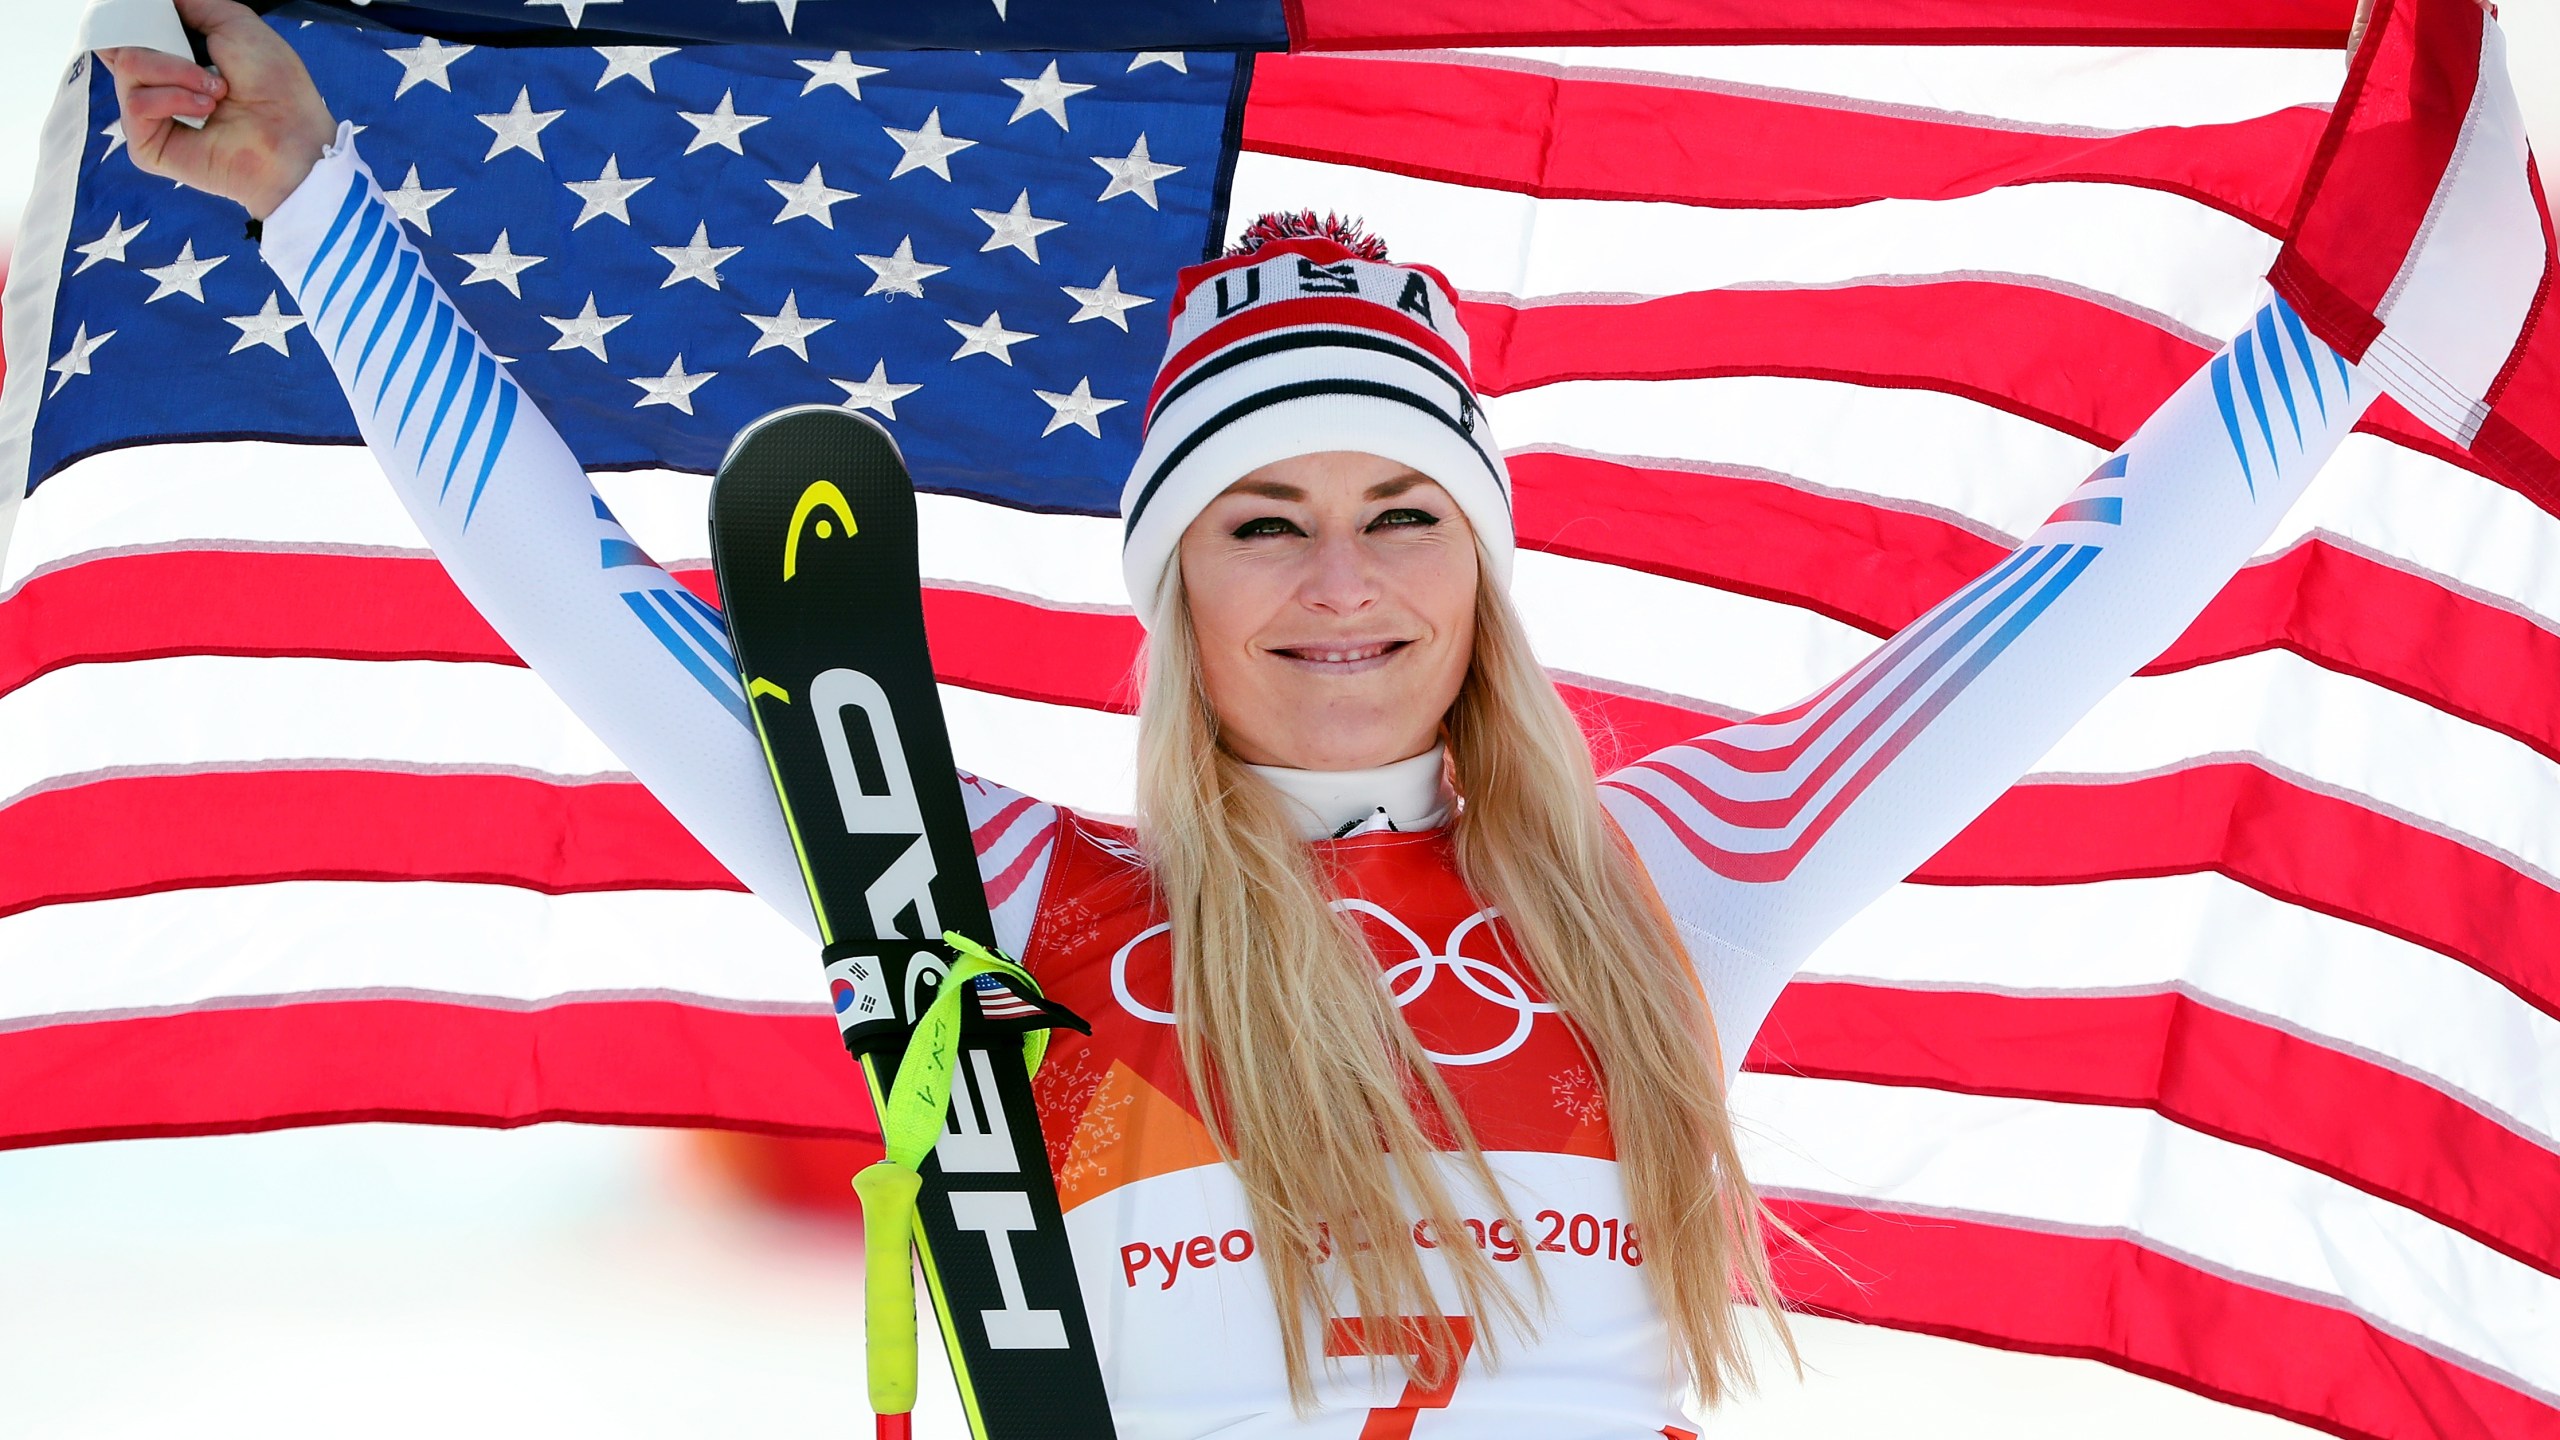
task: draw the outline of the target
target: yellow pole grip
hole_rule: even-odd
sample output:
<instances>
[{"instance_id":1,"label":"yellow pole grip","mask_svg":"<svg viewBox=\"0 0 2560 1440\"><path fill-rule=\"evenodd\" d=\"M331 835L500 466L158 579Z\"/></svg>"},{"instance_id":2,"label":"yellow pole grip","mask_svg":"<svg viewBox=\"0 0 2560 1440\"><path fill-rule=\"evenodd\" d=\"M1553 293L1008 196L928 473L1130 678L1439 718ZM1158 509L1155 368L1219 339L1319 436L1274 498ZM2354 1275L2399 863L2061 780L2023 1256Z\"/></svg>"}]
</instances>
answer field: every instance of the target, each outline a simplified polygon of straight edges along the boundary
<instances>
[{"instance_id":1,"label":"yellow pole grip","mask_svg":"<svg viewBox=\"0 0 2560 1440\"><path fill-rule=\"evenodd\" d=\"M862 1207L865 1229L866 1367L870 1406L877 1415L905 1414L915 1408L918 1360L914 1294L910 1252L921 1177L915 1170L885 1159L864 1169L852 1180Z\"/></svg>"},{"instance_id":2,"label":"yellow pole grip","mask_svg":"<svg viewBox=\"0 0 2560 1440\"><path fill-rule=\"evenodd\" d=\"M886 1156L853 1178L864 1216L867 1379L872 1410L882 1417L911 1412L916 1396L918 1362L913 1274L910 1258L921 1178L919 1172L943 1129L958 1054L966 988L979 974L998 973L1029 995L1039 995L1037 984L1021 967L960 934L946 932L944 939L960 957L946 973L935 1000L920 1017L880 1109ZM1042 1029L1025 1035L1024 1057L1035 1074L1048 1037Z\"/></svg>"}]
</instances>

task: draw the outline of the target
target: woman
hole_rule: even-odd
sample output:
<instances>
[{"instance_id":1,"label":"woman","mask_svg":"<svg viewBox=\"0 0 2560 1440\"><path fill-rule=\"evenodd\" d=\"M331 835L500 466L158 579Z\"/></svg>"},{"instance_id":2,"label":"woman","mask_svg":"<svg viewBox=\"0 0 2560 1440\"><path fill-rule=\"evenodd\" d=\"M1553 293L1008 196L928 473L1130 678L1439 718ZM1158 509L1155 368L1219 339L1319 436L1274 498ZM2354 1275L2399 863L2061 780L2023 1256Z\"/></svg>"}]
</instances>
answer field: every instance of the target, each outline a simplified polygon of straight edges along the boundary
<instances>
[{"instance_id":1,"label":"woman","mask_svg":"<svg viewBox=\"0 0 2560 1440\"><path fill-rule=\"evenodd\" d=\"M1816 944L1975 817L2108 690L2169 644L2272 529L2377 392L2273 301L2009 556L1815 695L1779 713L1719 728L1597 780L1574 722L1529 651L1506 591L1513 548L1508 475L1469 379L1467 339L1446 281L1361 237L1275 221L1236 255L1182 273L1143 451L1122 496L1129 591L1148 632L1135 834L972 780L968 791L1000 940L1095 1030L1054 1043L1038 1081L1047 1133L1115 1413L1126 1436L1357 1434L1377 1412L1400 1434L1427 1408L1476 1436L1684 1435L1679 1398L1748 1377L1730 1296L1736 1280L1780 1329L1723 1088L1783 983ZM340 374L366 439L467 595L732 870L789 915L807 913L753 738L630 623L633 567L593 574L599 504L571 455L438 292L290 49L230 0L181 0L223 73L136 51L112 57L136 163L241 201ZM2251 395L2285 396L2284 423L2243 427L2221 408L2235 376ZM437 381L494 423L428 424L419 401Z\"/></svg>"}]
</instances>

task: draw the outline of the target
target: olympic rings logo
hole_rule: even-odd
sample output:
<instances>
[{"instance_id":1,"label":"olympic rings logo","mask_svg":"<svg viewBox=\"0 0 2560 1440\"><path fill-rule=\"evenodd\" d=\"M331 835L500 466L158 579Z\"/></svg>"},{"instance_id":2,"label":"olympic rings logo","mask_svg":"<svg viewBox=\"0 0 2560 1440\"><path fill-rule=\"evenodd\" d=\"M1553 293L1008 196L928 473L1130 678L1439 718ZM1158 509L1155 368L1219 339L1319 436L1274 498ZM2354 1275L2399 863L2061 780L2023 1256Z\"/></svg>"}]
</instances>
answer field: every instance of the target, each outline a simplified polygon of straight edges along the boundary
<instances>
[{"instance_id":1,"label":"olympic rings logo","mask_svg":"<svg viewBox=\"0 0 2560 1440\"><path fill-rule=\"evenodd\" d=\"M1480 910L1459 923L1437 950L1392 912L1365 899L1345 899L1332 902L1336 912L1356 913L1382 923L1412 949L1412 957L1387 968L1380 978L1399 1010L1409 1006L1431 989L1444 970L1473 995L1514 1015L1510 1032L1494 1044L1472 1051L1445 1053L1424 1048L1424 1054L1436 1064L1457 1067L1487 1064L1512 1055L1531 1035L1538 1015L1557 1013L1554 1004L1534 1000L1522 980L1497 964L1461 953L1465 938L1499 914L1492 908ZM1111 991L1125 1012L1137 1019L1167 1026L1177 1023L1175 1014L1139 1000L1129 988L1128 972L1132 954L1147 940L1170 933L1170 923L1159 922L1139 932L1115 951L1110 964Z\"/></svg>"}]
</instances>

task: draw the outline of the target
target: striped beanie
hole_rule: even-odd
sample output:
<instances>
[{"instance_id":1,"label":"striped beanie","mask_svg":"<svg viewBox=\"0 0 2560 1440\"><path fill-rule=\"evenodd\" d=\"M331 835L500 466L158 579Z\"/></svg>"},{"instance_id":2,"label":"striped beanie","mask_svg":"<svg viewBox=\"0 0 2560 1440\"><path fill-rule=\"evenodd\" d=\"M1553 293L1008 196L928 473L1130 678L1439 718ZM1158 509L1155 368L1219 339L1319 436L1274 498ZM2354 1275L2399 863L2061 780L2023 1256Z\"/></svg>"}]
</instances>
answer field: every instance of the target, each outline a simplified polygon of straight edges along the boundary
<instances>
[{"instance_id":1,"label":"striped beanie","mask_svg":"<svg viewBox=\"0 0 2560 1440\"><path fill-rule=\"evenodd\" d=\"M1399 462L1439 483L1471 520L1496 583L1508 584L1514 545L1509 475L1472 385L1468 343L1447 278L1429 267L1390 265L1383 243L1329 218L1320 224L1311 213L1266 216L1249 228L1237 252L1179 272L1169 315L1170 339L1149 399L1142 448L1122 491L1124 577L1140 620L1153 627L1173 592L1168 582L1181 534L1208 503L1245 474L1274 461L1325 451L1360 451Z\"/></svg>"}]
</instances>

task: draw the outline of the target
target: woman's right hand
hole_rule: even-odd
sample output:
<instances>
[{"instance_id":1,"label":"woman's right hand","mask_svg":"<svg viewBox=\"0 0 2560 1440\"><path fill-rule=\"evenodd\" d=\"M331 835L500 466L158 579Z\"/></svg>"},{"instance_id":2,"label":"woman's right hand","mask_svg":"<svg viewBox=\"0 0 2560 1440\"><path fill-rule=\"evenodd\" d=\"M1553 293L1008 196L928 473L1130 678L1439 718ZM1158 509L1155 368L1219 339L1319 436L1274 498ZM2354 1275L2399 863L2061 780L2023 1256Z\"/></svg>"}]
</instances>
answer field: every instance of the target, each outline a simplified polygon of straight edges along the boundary
<instances>
[{"instance_id":1,"label":"woman's right hand","mask_svg":"<svg viewBox=\"0 0 2560 1440\"><path fill-rule=\"evenodd\" d=\"M236 201L261 220L295 190L334 137L336 125L298 54L255 12L233 0L175 0L183 23L206 36L206 49L219 75L182 58L131 46L102 50L99 55L114 77L127 146L138 169ZM180 116L206 121L200 129L177 122Z\"/></svg>"}]
</instances>

